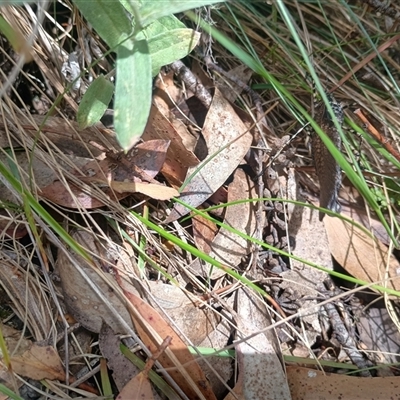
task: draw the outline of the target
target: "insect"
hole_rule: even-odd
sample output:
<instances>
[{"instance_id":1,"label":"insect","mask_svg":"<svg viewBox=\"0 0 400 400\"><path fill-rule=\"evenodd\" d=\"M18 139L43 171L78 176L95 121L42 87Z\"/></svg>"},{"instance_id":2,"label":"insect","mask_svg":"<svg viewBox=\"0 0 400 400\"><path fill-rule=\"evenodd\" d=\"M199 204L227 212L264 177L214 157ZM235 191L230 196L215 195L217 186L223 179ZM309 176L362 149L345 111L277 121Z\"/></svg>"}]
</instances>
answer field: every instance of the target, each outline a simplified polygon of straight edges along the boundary
<instances>
[{"instance_id":1,"label":"insect","mask_svg":"<svg viewBox=\"0 0 400 400\"><path fill-rule=\"evenodd\" d=\"M340 187L342 178L341 169L336 161L327 148L318 134L314 133L312 137L312 152L315 166L320 186L320 207L328 209L334 212L340 212L341 207L338 201L338 191ZM330 113L325 104L323 103L316 108L315 120L332 141L335 146L340 150L341 148L341 138ZM344 123L344 114L342 105L336 101L332 94L327 94L329 103L340 126ZM321 222L325 214L320 211L319 218Z\"/></svg>"}]
</instances>

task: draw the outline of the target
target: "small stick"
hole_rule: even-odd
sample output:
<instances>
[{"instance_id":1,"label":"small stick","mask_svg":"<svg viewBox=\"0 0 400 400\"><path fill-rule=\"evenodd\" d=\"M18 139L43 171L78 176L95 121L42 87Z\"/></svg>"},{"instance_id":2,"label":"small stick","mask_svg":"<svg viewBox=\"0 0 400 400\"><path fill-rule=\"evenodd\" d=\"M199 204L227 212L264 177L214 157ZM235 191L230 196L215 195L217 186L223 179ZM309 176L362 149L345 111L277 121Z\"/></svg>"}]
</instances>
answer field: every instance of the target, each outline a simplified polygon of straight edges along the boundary
<instances>
[{"instance_id":1,"label":"small stick","mask_svg":"<svg viewBox=\"0 0 400 400\"><path fill-rule=\"evenodd\" d=\"M370 123L368 119L363 113L361 110L362 109L358 109L354 111L354 114L358 116L363 123L366 128L377 141L394 157L396 158L396 160L400 161L400 154L383 135L381 135L375 127Z\"/></svg>"}]
</instances>

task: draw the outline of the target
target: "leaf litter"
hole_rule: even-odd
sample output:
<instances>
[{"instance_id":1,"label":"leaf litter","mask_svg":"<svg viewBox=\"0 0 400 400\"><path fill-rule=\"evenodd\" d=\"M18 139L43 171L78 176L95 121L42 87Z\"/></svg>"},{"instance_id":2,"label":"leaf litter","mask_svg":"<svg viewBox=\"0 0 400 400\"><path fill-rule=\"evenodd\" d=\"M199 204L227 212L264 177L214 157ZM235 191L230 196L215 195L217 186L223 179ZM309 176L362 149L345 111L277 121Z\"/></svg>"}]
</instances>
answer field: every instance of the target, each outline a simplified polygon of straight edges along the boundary
<instances>
[{"instance_id":1,"label":"leaf litter","mask_svg":"<svg viewBox=\"0 0 400 400\"><path fill-rule=\"evenodd\" d=\"M334 329L335 321L320 301L335 304L341 311L340 320L351 333L356 329L368 346L362 357L370 350L380 353L392 352L400 341L391 319L373 307L368 314L359 303L344 299L345 291L327 290L328 273L338 263L351 275L375 286L375 291L381 294L383 286L397 290L398 262L390 248L353 225L327 215L321 224L317 211L289 201L313 201L315 178L301 161L293 162L292 149L285 151L283 143L259 161L259 171L249 159L252 147L260 145L249 117L236 108L254 100L246 93L241 98L226 89L213 88L211 103L204 110L196 101L195 90L188 86L186 92L179 78L163 71L163 84L158 83L148 122L140 144L127 154L120 152L113 130L104 127L101 122L82 129L71 118L79 100L66 94L62 110L49 117L21 112L11 93L7 95L8 105L2 100L3 119L0 123L0 142L3 148L20 149L1 154L1 160L24 186L36 194L56 219L87 252L87 259L68 248L35 216L43 238L37 236L31 220L23 214L23 201L3 179L0 194L6 215L3 229L1 294L33 340L10 358L14 373L37 380L48 379L55 393L63 391L57 381L65 381L70 373L59 360L63 351L56 338L74 323L66 318L66 312L85 329L101 336L92 358L105 357L113 373L120 398L159 398L150 374L154 362L156 372L164 377L165 392L185 398L311 398L314 393L321 395L334 386L346 390L351 398L378 396L389 398L398 378L387 368L381 370L390 377L365 379L333 374L326 376L311 368L285 367L283 354L319 358L321 363L349 359ZM223 270L203 263L186 249L168 248L160 243L160 238L135 219L132 208L151 219L223 264ZM285 136L288 127L281 121L294 118L282 104L266 113L267 123ZM131 368L120 351L120 337L126 340L131 337L135 354L147 365L147 370ZM281 201L265 201L261 219L256 210L257 190L255 177L263 170L267 190L260 196L279 197ZM242 235L253 236L257 228L264 232L263 240L271 247L259 249ZM54 69L53 56L43 57L35 53L41 74ZM253 293L227 271L242 275L256 282L260 291ZM239 74L222 49L216 45L214 51L222 53L221 63L234 77ZM204 210L210 219L197 215L184 205L165 201L179 196L186 205ZM384 325L391 345L379 342L373 325ZM231 350L228 357L203 355L204 345L213 350ZM51 90L63 92L65 83L51 75ZM343 207L342 214L354 217L355 204ZM88 373L89 385L80 389L99 393ZM347 319L358 314L360 321L354 329ZM253 38L259 36L243 19L247 33ZM39 99L45 109L48 94L41 90ZM310 267L304 260L325 267L324 272ZM241 79L245 81L258 78L247 71ZM65 365L73 367L74 360L65 355ZM20 74L34 88L29 74ZM18 241L24 236L30 238L25 246ZM235 92L243 91L246 83L236 87ZM386 362L394 362L396 358L380 357ZM195 355L190 354L188 346L197 349ZM299 152L305 149L294 139ZM11 379L9 387L19 390ZM385 301L388 308L395 296ZM47 49L39 35L38 43ZM202 71L195 80L201 83ZM361 291L355 287L349 294ZM2 375L10 372L3 368Z\"/></svg>"}]
</instances>

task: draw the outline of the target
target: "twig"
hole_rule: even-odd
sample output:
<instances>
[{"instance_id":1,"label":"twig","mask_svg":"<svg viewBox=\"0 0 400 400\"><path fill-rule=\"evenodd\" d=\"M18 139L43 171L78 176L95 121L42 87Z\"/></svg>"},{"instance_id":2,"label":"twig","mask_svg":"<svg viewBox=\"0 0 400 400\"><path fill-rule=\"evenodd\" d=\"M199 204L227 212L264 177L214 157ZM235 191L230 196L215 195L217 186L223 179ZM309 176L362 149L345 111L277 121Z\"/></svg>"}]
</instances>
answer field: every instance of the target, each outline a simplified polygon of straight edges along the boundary
<instances>
[{"instance_id":1,"label":"twig","mask_svg":"<svg viewBox=\"0 0 400 400\"><path fill-rule=\"evenodd\" d=\"M394 157L396 158L396 160L400 161L400 153L393 147L389 141L389 140L379 133L377 129L370 123L368 119L363 113L361 110L362 109L358 109L354 111L354 114L358 116L363 123L365 127L378 142Z\"/></svg>"}]
</instances>

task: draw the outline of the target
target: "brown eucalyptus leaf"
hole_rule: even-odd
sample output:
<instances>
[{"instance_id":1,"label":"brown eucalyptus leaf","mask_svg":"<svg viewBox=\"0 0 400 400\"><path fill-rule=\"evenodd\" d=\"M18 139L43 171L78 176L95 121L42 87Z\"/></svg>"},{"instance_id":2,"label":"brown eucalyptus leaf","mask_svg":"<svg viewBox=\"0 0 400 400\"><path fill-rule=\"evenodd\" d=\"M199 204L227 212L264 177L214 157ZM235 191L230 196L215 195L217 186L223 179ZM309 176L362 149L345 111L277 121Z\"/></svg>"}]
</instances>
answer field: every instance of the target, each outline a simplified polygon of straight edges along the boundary
<instances>
[{"instance_id":1,"label":"brown eucalyptus leaf","mask_svg":"<svg viewBox=\"0 0 400 400\"><path fill-rule=\"evenodd\" d=\"M171 343L159 357L158 360L164 368L170 368L169 373L174 380L190 399L194 399L204 397L211 400L216 399L208 382L204 374L185 344L180 337L164 319L160 315L156 310L134 294L127 291L124 291L133 308L130 308L132 320L134 321L135 327L141 339L152 353L156 353L163 339L170 336L172 339Z\"/></svg>"},{"instance_id":2,"label":"brown eucalyptus leaf","mask_svg":"<svg viewBox=\"0 0 400 400\"><path fill-rule=\"evenodd\" d=\"M124 182L112 181L108 182L109 186L115 191L119 193L141 193L146 195L154 199L161 200L168 200L174 197L178 197L179 193L176 189L159 184L155 184L139 182ZM101 183L107 184L107 182L103 182Z\"/></svg>"},{"instance_id":3,"label":"brown eucalyptus leaf","mask_svg":"<svg viewBox=\"0 0 400 400\"><path fill-rule=\"evenodd\" d=\"M0 324L0 329L3 336L9 354L16 356L22 355L26 351L32 346L32 342L22 336L22 332L11 327L7 325ZM0 366L0 382L5 386L15 392L23 383L19 380L15 379L13 372L8 370L4 362ZM2 396L0 393L0 400L5 400L9 399L9 396Z\"/></svg>"},{"instance_id":4,"label":"brown eucalyptus leaf","mask_svg":"<svg viewBox=\"0 0 400 400\"><path fill-rule=\"evenodd\" d=\"M201 251L207 254L211 253L211 244L214 238L217 233L218 229L217 225L212 221L202 216L197 214L193 214L192 219L193 238L197 248Z\"/></svg>"},{"instance_id":5,"label":"brown eucalyptus leaf","mask_svg":"<svg viewBox=\"0 0 400 400\"><path fill-rule=\"evenodd\" d=\"M149 304L155 308L160 314L164 316L164 312L170 317L177 326L189 339L194 345L198 345L215 329L216 319L213 312L206 308L200 308L183 291L181 288L171 284L166 284L159 281L150 281L145 285L150 288L152 296L147 298ZM163 318L168 321L167 317Z\"/></svg>"},{"instance_id":6,"label":"brown eucalyptus leaf","mask_svg":"<svg viewBox=\"0 0 400 400\"><path fill-rule=\"evenodd\" d=\"M51 346L40 346L37 344L32 344L32 346L21 355L11 357L11 364L14 372L23 376L36 380L48 379L51 380L65 380L65 372L61 361L55 349Z\"/></svg>"},{"instance_id":7,"label":"brown eucalyptus leaf","mask_svg":"<svg viewBox=\"0 0 400 400\"><path fill-rule=\"evenodd\" d=\"M287 374L291 395L293 400L301 400L305 399L309 400L332 399L366 400L385 399L394 399L398 398L400 381L400 376L386 377L361 377L349 376L342 374L330 373L328 374L318 370L291 366L287 367Z\"/></svg>"},{"instance_id":8,"label":"brown eucalyptus leaf","mask_svg":"<svg viewBox=\"0 0 400 400\"><path fill-rule=\"evenodd\" d=\"M103 324L99 333L99 345L102 356L107 360L107 365L112 372L113 378L118 390L122 390L125 385L129 382L131 378L139 373L140 369L127 359L122 353L120 349L120 337L113 331L111 327L104 323Z\"/></svg>"},{"instance_id":9,"label":"brown eucalyptus leaf","mask_svg":"<svg viewBox=\"0 0 400 400\"><path fill-rule=\"evenodd\" d=\"M142 371L131 379L118 395L117 394L116 400L142 400L146 399L149 400L153 400L154 398L151 385L147 375Z\"/></svg>"},{"instance_id":10,"label":"brown eucalyptus leaf","mask_svg":"<svg viewBox=\"0 0 400 400\"><path fill-rule=\"evenodd\" d=\"M249 338L235 346L238 356L239 366L238 393L243 393L245 399L268 399L273 400L290 399L290 392L283 366L279 343L274 330L269 330L261 334ZM237 302L238 306L238 338L243 339L250 335L263 329L272 323L265 305L256 295L244 289L239 289ZM259 378L264 376L264 380Z\"/></svg>"},{"instance_id":11,"label":"brown eucalyptus leaf","mask_svg":"<svg viewBox=\"0 0 400 400\"><path fill-rule=\"evenodd\" d=\"M161 171L171 185L180 186L185 175L188 167L196 165L200 162L198 159L191 151L187 150L182 141L182 139L168 118L159 109L157 105L153 104L151 110L148 123L142 138L145 141L152 139L161 139L170 141L170 145L167 152L165 162Z\"/></svg>"},{"instance_id":12,"label":"brown eucalyptus leaf","mask_svg":"<svg viewBox=\"0 0 400 400\"><path fill-rule=\"evenodd\" d=\"M79 267L102 294L108 302L125 321L128 325L132 326L129 314L124 303L113 288L114 278L112 274L102 270L109 270L112 265L116 266L116 260L122 263L130 263L129 259L123 259L127 256L119 247L111 248L105 243L96 240L95 236L87 231L79 230L71 234L74 240L90 253L94 255L94 260L98 272L82 257L74 252L70 253L75 262L72 262L70 258L60 249L56 265L56 271L59 275L64 296L64 300L70 314L87 329L93 332L99 332L103 323L103 321L112 327L118 333L127 334L123 326L99 296L88 283L79 271Z\"/></svg>"},{"instance_id":13,"label":"brown eucalyptus leaf","mask_svg":"<svg viewBox=\"0 0 400 400\"><path fill-rule=\"evenodd\" d=\"M118 333L125 333L123 327L82 276L77 267L60 249L56 266L56 270L60 277L66 305L71 315L87 329L94 332L99 332L104 321ZM161 307L183 332L196 344L200 343L214 327L213 313L200 309L177 287L159 282L150 281L143 288L150 288L152 296L146 295L146 300L151 303L152 307L161 312ZM110 247L107 243L97 240L93 234L85 231L78 231L71 234L73 238L93 255L98 269L108 269L114 264L122 276L126 272L132 273L131 260L119 246ZM112 288L112 283L115 283L114 276L106 272L102 272L102 276L110 280L110 284L104 281L98 273L80 256L72 252L72 256L76 262L99 289L107 300L131 327L131 319L125 306ZM137 291L126 278L123 282L124 289L136 295Z\"/></svg>"},{"instance_id":14,"label":"brown eucalyptus leaf","mask_svg":"<svg viewBox=\"0 0 400 400\"><path fill-rule=\"evenodd\" d=\"M399 263L393 255L389 253L388 248L382 244L379 240L371 236L356 226L339 218L325 216L324 221L328 237L330 251L338 263L351 275L361 280L371 283L377 283L382 286L386 286L391 289L400 290L400 284ZM388 262L389 267L388 274L391 279L385 280L385 269Z\"/></svg>"},{"instance_id":15,"label":"brown eucalyptus leaf","mask_svg":"<svg viewBox=\"0 0 400 400\"><path fill-rule=\"evenodd\" d=\"M216 88L211 106L206 118L202 132L208 148L208 157L198 166L190 168L186 177L191 177L190 181L185 187L181 193L181 200L193 207L197 207L210 197L219 187L223 185L242 160L250 147L252 140L252 136L247 127L238 116L234 109ZM166 222L171 222L188 213L189 209L176 203Z\"/></svg>"},{"instance_id":16,"label":"brown eucalyptus leaf","mask_svg":"<svg viewBox=\"0 0 400 400\"><path fill-rule=\"evenodd\" d=\"M211 243L210 242L211 250L210 255L218 261L230 267L235 268L241 261L251 250L251 243L247 240L228 230L222 227ZM256 224L255 211L255 205L251 202L244 202L244 203L227 206L223 223L233 228L239 232L244 233L250 236L254 234ZM257 197L254 185L249 176L243 170L239 168L235 173L233 182L229 185L228 192L228 202L233 202L239 200L246 200ZM193 269L212 279L218 279L226 273L218 268L213 268L210 264L204 265L200 259L196 259L191 265Z\"/></svg>"},{"instance_id":17,"label":"brown eucalyptus leaf","mask_svg":"<svg viewBox=\"0 0 400 400\"><path fill-rule=\"evenodd\" d=\"M157 140L149 140L139 144L128 154L128 158L129 162L137 166L148 175L153 178L159 173L163 166L165 162L168 149L170 145L170 140L155 139Z\"/></svg>"}]
</instances>

